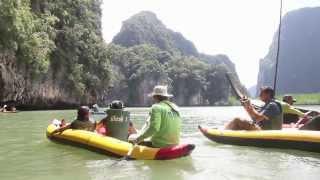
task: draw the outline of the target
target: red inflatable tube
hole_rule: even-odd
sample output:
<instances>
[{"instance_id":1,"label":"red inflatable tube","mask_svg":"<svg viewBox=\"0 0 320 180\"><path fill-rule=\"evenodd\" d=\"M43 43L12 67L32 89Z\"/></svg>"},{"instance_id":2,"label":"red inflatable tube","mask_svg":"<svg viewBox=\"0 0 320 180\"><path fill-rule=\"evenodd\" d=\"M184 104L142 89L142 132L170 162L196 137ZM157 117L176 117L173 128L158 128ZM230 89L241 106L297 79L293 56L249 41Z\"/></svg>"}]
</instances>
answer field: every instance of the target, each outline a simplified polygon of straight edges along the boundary
<instances>
[{"instance_id":1,"label":"red inflatable tube","mask_svg":"<svg viewBox=\"0 0 320 180\"><path fill-rule=\"evenodd\" d=\"M179 145L162 148L157 152L155 159L160 160L165 160L174 159L180 157L189 155L195 148L195 145L193 144L183 144Z\"/></svg>"}]
</instances>

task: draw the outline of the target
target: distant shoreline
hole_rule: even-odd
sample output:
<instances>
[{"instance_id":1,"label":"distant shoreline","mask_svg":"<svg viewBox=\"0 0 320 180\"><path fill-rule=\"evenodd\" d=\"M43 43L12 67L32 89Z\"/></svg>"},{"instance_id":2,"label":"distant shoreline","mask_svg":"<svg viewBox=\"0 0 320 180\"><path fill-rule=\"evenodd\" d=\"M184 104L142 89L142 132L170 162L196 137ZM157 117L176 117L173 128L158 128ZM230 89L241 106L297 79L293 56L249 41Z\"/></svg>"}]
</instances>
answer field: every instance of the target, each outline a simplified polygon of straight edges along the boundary
<instances>
[{"instance_id":1,"label":"distant shoreline","mask_svg":"<svg viewBox=\"0 0 320 180\"><path fill-rule=\"evenodd\" d=\"M17 110L23 111L44 110L69 110L76 109L81 105L79 104L57 103L59 104L51 105L42 104L34 105L19 104L17 106L16 104ZM320 93L312 93L308 94L290 94L298 101L293 105L298 106L307 106L320 105ZM180 107L218 107L237 106L241 106L239 101L234 97L229 97L229 98L228 102L224 102L224 103L221 102L215 105L194 105L190 106L180 105ZM126 106L129 108L146 108L151 106ZM282 95L275 97L279 100L283 99L282 98ZM108 106L106 105L102 105L101 104L102 108L106 108ZM87 104L80 104L83 105L89 105Z\"/></svg>"},{"instance_id":2,"label":"distant shoreline","mask_svg":"<svg viewBox=\"0 0 320 180\"><path fill-rule=\"evenodd\" d=\"M68 107L50 108L34 108L30 107L26 108L19 108L19 106L16 108L20 111L38 111L53 110L51 111L58 110L75 110L79 107L78 106L72 107ZM216 107L240 107L241 105L236 104L234 105L209 105L211 106L206 105L188 106L180 106L180 108L190 108L194 107L197 108L201 107L205 108ZM293 106L320 106L320 104L298 104L298 103ZM125 108L150 108L150 106L129 106ZM106 106L102 106L101 109L102 110L106 109L108 107Z\"/></svg>"}]
</instances>

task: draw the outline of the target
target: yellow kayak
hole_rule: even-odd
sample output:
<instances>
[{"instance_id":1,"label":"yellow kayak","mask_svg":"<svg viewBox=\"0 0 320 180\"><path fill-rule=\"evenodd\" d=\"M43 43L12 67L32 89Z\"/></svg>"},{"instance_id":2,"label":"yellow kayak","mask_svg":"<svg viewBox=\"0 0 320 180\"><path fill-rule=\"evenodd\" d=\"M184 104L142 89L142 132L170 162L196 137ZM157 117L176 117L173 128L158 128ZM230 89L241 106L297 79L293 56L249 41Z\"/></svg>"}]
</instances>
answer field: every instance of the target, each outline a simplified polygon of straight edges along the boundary
<instances>
[{"instance_id":1,"label":"yellow kayak","mask_svg":"<svg viewBox=\"0 0 320 180\"><path fill-rule=\"evenodd\" d=\"M220 143L236 145L247 146L265 147L302 150L316 152L320 152L320 131L309 131L293 129L274 130L252 131L240 131L216 129L210 129L199 126L199 130L209 139L216 142Z\"/></svg>"},{"instance_id":2,"label":"yellow kayak","mask_svg":"<svg viewBox=\"0 0 320 180\"><path fill-rule=\"evenodd\" d=\"M129 151L133 146L133 145L127 142L116 139L111 137L105 136L92 132L81 130L76 130L70 129L66 130L61 133L51 134L57 127L56 125L50 124L47 128L46 134L49 139L60 142L66 144L74 145L84 147L88 149L94 150L105 154L119 157L126 156ZM162 160L173 159L189 155L195 147L193 144L182 144L174 146L162 148L153 148L145 146L139 145L135 146L132 153L131 158L135 159L152 160Z\"/></svg>"}]
</instances>

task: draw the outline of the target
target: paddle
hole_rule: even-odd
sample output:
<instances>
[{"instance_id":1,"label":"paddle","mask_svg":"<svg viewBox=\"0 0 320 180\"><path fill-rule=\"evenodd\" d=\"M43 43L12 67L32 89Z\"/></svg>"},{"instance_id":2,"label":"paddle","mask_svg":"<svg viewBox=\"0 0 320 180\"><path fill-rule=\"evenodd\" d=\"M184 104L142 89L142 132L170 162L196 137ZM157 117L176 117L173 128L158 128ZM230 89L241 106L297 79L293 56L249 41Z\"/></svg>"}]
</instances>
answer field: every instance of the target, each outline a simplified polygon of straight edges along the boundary
<instances>
[{"instance_id":1,"label":"paddle","mask_svg":"<svg viewBox=\"0 0 320 180\"><path fill-rule=\"evenodd\" d=\"M226 73L226 77L229 82L232 89L235 93L236 96L238 100L240 100L244 97L245 97L241 92L235 85L235 84L232 79L231 75L230 74L232 73ZM261 107L257 105L253 104L252 104L255 109L261 109ZM243 105L242 102L241 105Z\"/></svg>"},{"instance_id":2,"label":"paddle","mask_svg":"<svg viewBox=\"0 0 320 180\"><path fill-rule=\"evenodd\" d=\"M232 80L231 75L230 77L230 73L226 73L226 77L229 82L232 89L234 91L237 98L237 99L241 100L240 99L244 97L244 96L240 91L238 88L237 89L233 81Z\"/></svg>"},{"instance_id":3,"label":"paddle","mask_svg":"<svg viewBox=\"0 0 320 180\"><path fill-rule=\"evenodd\" d=\"M129 150L127 154L123 157L117 160L112 165L111 163L111 167L116 165L124 161L127 161L132 159L132 156L134 149L139 145L135 143L136 144L133 144L131 148Z\"/></svg>"},{"instance_id":4,"label":"paddle","mask_svg":"<svg viewBox=\"0 0 320 180\"><path fill-rule=\"evenodd\" d=\"M313 117L319 115L320 113L320 112L313 110L309 110L311 109L307 110L309 109L297 108L295 109L302 111L300 112L307 113L308 111L308 115Z\"/></svg>"},{"instance_id":5,"label":"paddle","mask_svg":"<svg viewBox=\"0 0 320 180\"><path fill-rule=\"evenodd\" d=\"M229 82L232 89L235 93L236 97L240 100L240 99L245 96L240 92L240 91L235 85L235 84L232 80L230 73L226 73L226 77ZM313 110L309 110L300 108L295 108L305 113L310 111L311 113L308 115L312 116L316 116L320 114L318 111ZM261 107L255 104L251 104L253 105L255 109L261 109Z\"/></svg>"}]
</instances>

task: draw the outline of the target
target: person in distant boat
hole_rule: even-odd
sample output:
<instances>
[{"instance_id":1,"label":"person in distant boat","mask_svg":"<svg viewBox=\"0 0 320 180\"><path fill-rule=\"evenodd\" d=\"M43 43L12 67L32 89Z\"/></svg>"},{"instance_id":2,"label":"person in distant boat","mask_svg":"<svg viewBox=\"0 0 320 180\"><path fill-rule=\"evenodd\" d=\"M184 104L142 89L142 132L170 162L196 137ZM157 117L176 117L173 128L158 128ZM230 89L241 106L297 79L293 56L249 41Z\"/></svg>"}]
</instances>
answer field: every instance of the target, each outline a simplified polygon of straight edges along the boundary
<instances>
[{"instance_id":1,"label":"person in distant boat","mask_svg":"<svg viewBox=\"0 0 320 180\"><path fill-rule=\"evenodd\" d=\"M282 129L283 118L283 114L281 104L274 100L274 91L272 88L268 87L262 87L260 91L260 100L262 100L265 104L259 111L255 110L255 109L251 103L250 100L245 97L244 97L240 100L244 107L247 112L252 119L253 121L249 121L238 118L236 118L232 121L226 125L225 129L236 130L261 130L259 129L266 130L278 130Z\"/></svg>"},{"instance_id":2,"label":"person in distant boat","mask_svg":"<svg viewBox=\"0 0 320 180\"><path fill-rule=\"evenodd\" d=\"M99 108L98 104L94 104L92 107L93 112L99 112Z\"/></svg>"},{"instance_id":3,"label":"person in distant boat","mask_svg":"<svg viewBox=\"0 0 320 180\"><path fill-rule=\"evenodd\" d=\"M298 109L296 109L293 105L295 101L296 103L296 99L292 98L294 97L290 95L284 95L282 99L282 103L280 100L279 102L281 103L284 115L284 123L286 124L295 123L301 118L303 118L307 116L308 114L303 112Z\"/></svg>"},{"instance_id":4,"label":"person in distant boat","mask_svg":"<svg viewBox=\"0 0 320 180\"><path fill-rule=\"evenodd\" d=\"M308 114L303 112L298 109L296 109L293 105L295 101L296 103L296 99L295 99L290 95L287 95L283 96L283 101L281 103L283 109L283 113L286 114L292 114L296 115L301 118L302 117L306 116Z\"/></svg>"},{"instance_id":5,"label":"person in distant boat","mask_svg":"<svg viewBox=\"0 0 320 180\"><path fill-rule=\"evenodd\" d=\"M69 124L68 124L53 131L52 134L62 132L67 129L78 129L90 131L95 131L96 125L95 121L94 123L90 121L90 115L89 108L86 106L82 106L78 109L77 116L76 120L75 120Z\"/></svg>"},{"instance_id":6,"label":"person in distant boat","mask_svg":"<svg viewBox=\"0 0 320 180\"><path fill-rule=\"evenodd\" d=\"M0 110L0 112L6 112L7 110L7 105L6 104L4 105L3 106Z\"/></svg>"},{"instance_id":7,"label":"person in distant boat","mask_svg":"<svg viewBox=\"0 0 320 180\"><path fill-rule=\"evenodd\" d=\"M294 99L292 95L287 95L289 94L285 95L284 95L282 99L282 101L287 103L292 106L296 101L296 99Z\"/></svg>"},{"instance_id":8,"label":"person in distant boat","mask_svg":"<svg viewBox=\"0 0 320 180\"><path fill-rule=\"evenodd\" d=\"M97 125L96 129L98 133L115 138L126 141L129 135L137 132L133 126L133 124L130 120L130 116L129 112L124 110L124 105L122 101L116 100L109 105L109 109L106 111L107 115L106 117L101 120L100 121Z\"/></svg>"},{"instance_id":9,"label":"person in distant boat","mask_svg":"<svg viewBox=\"0 0 320 180\"><path fill-rule=\"evenodd\" d=\"M128 137L129 142L138 143L142 142L147 138L151 137L151 144L143 143L147 145L154 147L165 147L179 144L180 137L181 121L180 113L178 109L178 106L168 100L174 95L168 94L167 90L167 86L158 86L160 85L154 87L153 92L148 96L153 98L155 104L152 105L151 110L149 114L149 117L142 129L137 134L133 134Z\"/></svg>"},{"instance_id":10,"label":"person in distant boat","mask_svg":"<svg viewBox=\"0 0 320 180\"><path fill-rule=\"evenodd\" d=\"M298 127L307 122L312 118L309 114L313 112L303 112L293 106L294 102L296 102L296 99L292 98L294 97L290 95L284 95L282 101L283 102L279 101L282 106L284 116L283 118L284 124L288 124L284 126L287 127Z\"/></svg>"},{"instance_id":11,"label":"person in distant boat","mask_svg":"<svg viewBox=\"0 0 320 180\"><path fill-rule=\"evenodd\" d=\"M10 105L5 104L3 107L3 108L0 109L0 112L16 112L16 110L15 106L11 104L12 105L8 104Z\"/></svg>"}]
</instances>

